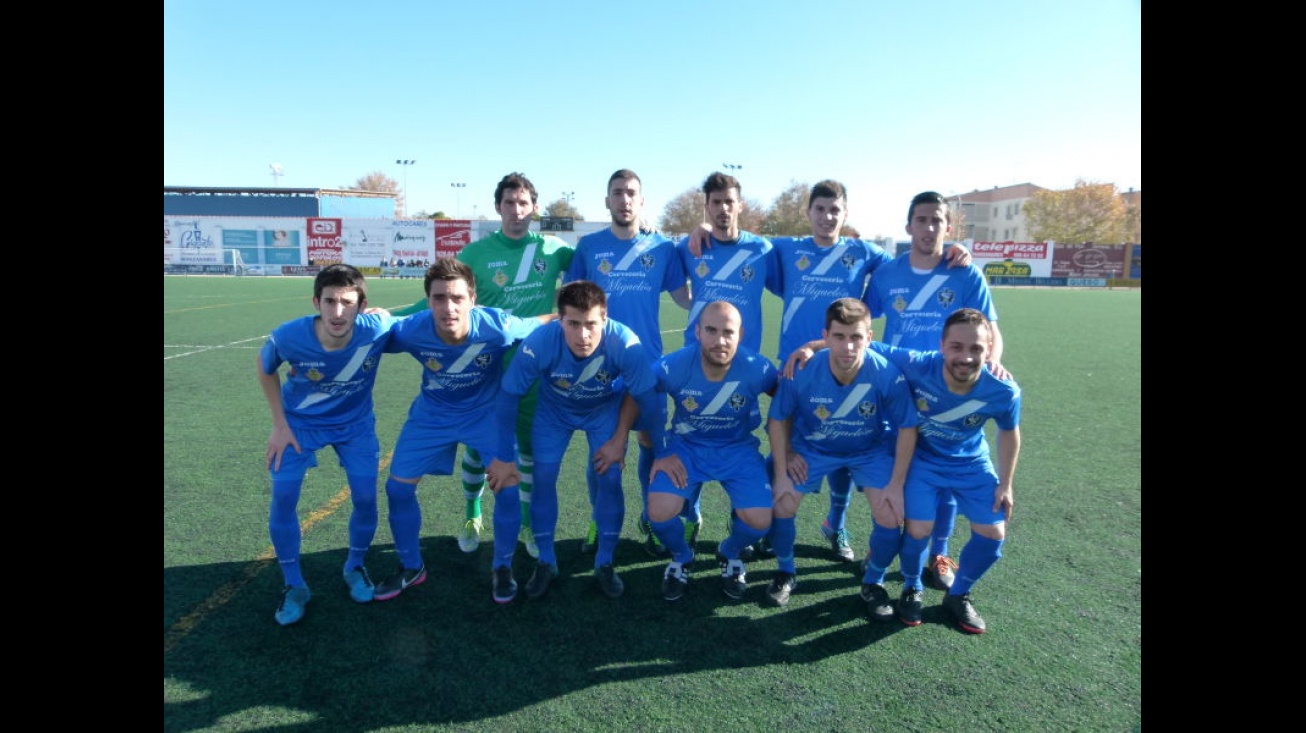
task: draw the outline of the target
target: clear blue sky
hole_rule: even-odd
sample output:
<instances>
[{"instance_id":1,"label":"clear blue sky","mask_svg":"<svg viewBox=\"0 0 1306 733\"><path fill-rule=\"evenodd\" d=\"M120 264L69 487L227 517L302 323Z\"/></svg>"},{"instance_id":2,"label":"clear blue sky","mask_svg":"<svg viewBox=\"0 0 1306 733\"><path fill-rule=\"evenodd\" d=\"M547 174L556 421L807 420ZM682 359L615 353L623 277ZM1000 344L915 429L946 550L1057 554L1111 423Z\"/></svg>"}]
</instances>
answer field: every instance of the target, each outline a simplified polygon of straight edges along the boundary
<instances>
[{"instance_id":1,"label":"clear blue sky","mask_svg":"<svg viewBox=\"0 0 1306 733\"><path fill-rule=\"evenodd\" d=\"M1027 182L1052 189L1069 188L1079 179L1141 190L1141 0L1010 0L917 2L880 0L704 2L497 2L286 0L164 0L164 186L272 186L271 163L283 165L280 187L345 187L378 170L410 188L409 210L493 217L493 186L507 172L522 171L537 185L542 206L569 192L586 220L605 220L604 187L613 170L630 167L643 178L649 217L656 220L667 202L727 163L738 165L744 196L767 206L791 181L841 180L849 189L850 222L864 235L904 238L905 206L921 190L957 193ZM396 159L417 160L405 169Z\"/></svg>"}]
</instances>

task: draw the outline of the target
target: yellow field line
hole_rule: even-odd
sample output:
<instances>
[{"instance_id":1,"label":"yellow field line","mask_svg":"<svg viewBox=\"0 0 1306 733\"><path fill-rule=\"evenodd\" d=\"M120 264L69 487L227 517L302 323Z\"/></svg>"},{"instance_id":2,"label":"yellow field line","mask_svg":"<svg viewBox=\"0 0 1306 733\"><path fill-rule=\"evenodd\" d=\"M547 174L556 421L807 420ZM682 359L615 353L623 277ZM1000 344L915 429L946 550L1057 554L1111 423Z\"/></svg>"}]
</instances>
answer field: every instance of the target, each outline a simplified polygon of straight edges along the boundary
<instances>
[{"instance_id":1,"label":"yellow field line","mask_svg":"<svg viewBox=\"0 0 1306 733\"><path fill-rule=\"evenodd\" d=\"M222 585L207 598L165 632L164 650L165 656L205 619L222 606L229 602L267 567L275 563L275 549L269 546L250 563L243 568L239 577ZM350 491L347 484L324 505L311 512L301 523L301 535L331 515L350 498ZM378 473L382 476L387 471L393 452L383 457L379 465Z\"/></svg>"}]
</instances>

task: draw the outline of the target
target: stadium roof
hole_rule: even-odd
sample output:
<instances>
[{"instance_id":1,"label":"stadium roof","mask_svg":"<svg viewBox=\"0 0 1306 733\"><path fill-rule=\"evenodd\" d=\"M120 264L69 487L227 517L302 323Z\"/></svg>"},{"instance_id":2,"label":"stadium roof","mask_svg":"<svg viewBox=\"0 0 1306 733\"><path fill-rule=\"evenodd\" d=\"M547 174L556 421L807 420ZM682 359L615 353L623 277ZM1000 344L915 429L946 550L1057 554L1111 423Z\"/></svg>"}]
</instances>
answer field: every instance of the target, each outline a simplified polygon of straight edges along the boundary
<instances>
[{"instance_id":1,"label":"stadium roof","mask_svg":"<svg viewBox=\"0 0 1306 733\"><path fill-rule=\"evenodd\" d=\"M366 198L397 198L398 194L393 192L369 191L349 189L299 188L271 187L266 188L232 187L163 186L164 195L250 196L315 197L324 195L331 196L350 196Z\"/></svg>"}]
</instances>

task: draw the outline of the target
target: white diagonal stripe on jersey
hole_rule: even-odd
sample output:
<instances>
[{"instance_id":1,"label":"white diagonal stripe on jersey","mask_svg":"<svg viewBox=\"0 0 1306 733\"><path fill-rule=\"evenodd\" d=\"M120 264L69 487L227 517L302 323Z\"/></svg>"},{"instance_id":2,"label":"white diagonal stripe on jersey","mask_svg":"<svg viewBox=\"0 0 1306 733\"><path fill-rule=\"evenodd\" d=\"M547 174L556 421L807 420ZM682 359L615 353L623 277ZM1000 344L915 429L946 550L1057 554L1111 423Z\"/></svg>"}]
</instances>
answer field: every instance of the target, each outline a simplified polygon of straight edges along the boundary
<instances>
[{"instance_id":1,"label":"white diagonal stripe on jersey","mask_svg":"<svg viewBox=\"0 0 1306 733\"><path fill-rule=\"evenodd\" d=\"M871 388L870 384L861 383L856 385L834 412L831 417L836 418L841 418L847 415L861 400Z\"/></svg>"},{"instance_id":2,"label":"white diagonal stripe on jersey","mask_svg":"<svg viewBox=\"0 0 1306 733\"><path fill-rule=\"evenodd\" d=\"M734 254L720 270L713 274L711 279L716 280L724 280L745 263L752 253L748 251L741 251Z\"/></svg>"},{"instance_id":3,"label":"white diagonal stripe on jersey","mask_svg":"<svg viewBox=\"0 0 1306 733\"><path fill-rule=\"evenodd\" d=\"M466 368L485 348L487 344L481 342L470 345L458 359L451 365L447 368L447 373L462 373Z\"/></svg>"},{"instance_id":4,"label":"white diagonal stripe on jersey","mask_svg":"<svg viewBox=\"0 0 1306 733\"><path fill-rule=\"evenodd\" d=\"M936 275L931 277L927 283L908 305L907 310L920 310L924 305L947 280L947 275Z\"/></svg>"},{"instance_id":5,"label":"white diagonal stripe on jersey","mask_svg":"<svg viewBox=\"0 0 1306 733\"><path fill-rule=\"evenodd\" d=\"M934 420L941 422L951 422L967 416L975 412L986 405L986 402L979 400L968 400L968 401L952 409L940 414L929 416Z\"/></svg>"},{"instance_id":6,"label":"white diagonal stripe on jersey","mask_svg":"<svg viewBox=\"0 0 1306 733\"><path fill-rule=\"evenodd\" d=\"M373 344L368 344L358 348L343 369L335 376L333 381L347 381L353 379L356 373L362 366L368 357Z\"/></svg>"},{"instance_id":7,"label":"white diagonal stripe on jersey","mask_svg":"<svg viewBox=\"0 0 1306 733\"><path fill-rule=\"evenodd\" d=\"M619 261L613 269L623 271L629 269L632 264L637 261L640 256L653 245L650 241L645 240L634 245Z\"/></svg>"},{"instance_id":8,"label":"white diagonal stripe on jersey","mask_svg":"<svg viewBox=\"0 0 1306 733\"><path fill-rule=\"evenodd\" d=\"M327 399L332 395L324 392L315 392L306 397L297 407L297 409L303 409Z\"/></svg>"},{"instance_id":9,"label":"white diagonal stripe on jersey","mask_svg":"<svg viewBox=\"0 0 1306 733\"><path fill-rule=\"evenodd\" d=\"M590 362L584 369L577 379L576 383L580 384L592 378L601 368L605 361L606 356L599 355Z\"/></svg>"},{"instance_id":10,"label":"white diagonal stripe on jersey","mask_svg":"<svg viewBox=\"0 0 1306 733\"><path fill-rule=\"evenodd\" d=\"M803 296L797 296L791 300L783 315L781 329L782 333L789 329L790 323L799 310L801 305L807 299Z\"/></svg>"},{"instance_id":11,"label":"white diagonal stripe on jersey","mask_svg":"<svg viewBox=\"0 0 1306 733\"><path fill-rule=\"evenodd\" d=\"M814 275L824 275L842 258L843 254L849 247L845 244L839 244L834 246L830 252L820 261L812 273Z\"/></svg>"},{"instance_id":12,"label":"white diagonal stripe on jersey","mask_svg":"<svg viewBox=\"0 0 1306 733\"><path fill-rule=\"evenodd\" d=\"M723 384L711 401L700 413L702 415L709 415L716 414L721 408L731 397L740 383L739 381L731 381Z\"/></svg>"},{"instance_id":13,"label":"white diagonal stripe on jersey","mask_svg":"<svg viewBox=\"0 0 1306 733\"><path fill-rule=\"evenodd\" d=\"M694 302L691 307L691 310L688 319L688 323L694 323L697 318L706 304L701 302ZM692 329L688 329L691 333L692 333Z\"/></svg>"},{"instance_id":14,"label":"white diagonal stripe on jersey","mask_svg":"<svg viewBox=\"0 0 1306 733\"><path fill-rule=\"evenodd\" d=\"M523 251L518 271L514 279L514 284L519 284L525 282L533 266L534 257L537 246L535 243L529 243Z\"/></svg>"}]
</instances>

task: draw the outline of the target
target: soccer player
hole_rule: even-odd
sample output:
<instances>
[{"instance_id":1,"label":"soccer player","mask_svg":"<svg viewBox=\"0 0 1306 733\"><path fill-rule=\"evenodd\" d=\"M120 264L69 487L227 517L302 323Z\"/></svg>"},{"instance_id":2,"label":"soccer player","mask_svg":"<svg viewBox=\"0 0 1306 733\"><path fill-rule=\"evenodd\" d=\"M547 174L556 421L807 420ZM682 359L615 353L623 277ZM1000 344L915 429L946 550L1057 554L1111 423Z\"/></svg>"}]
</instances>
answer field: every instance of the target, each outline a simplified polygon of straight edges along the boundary
<instances>
[{"instance_id":1,"label":"soccer player","mask_svg":"<svg viewBox=\"0 0 1306 733\"><path fill-rule=\"evenodd\" d=\"M314 279L312 303L317 314L287 321L274 329L256 357L256 373L272 417L272 430L267 443L266 460L272 484L268 529L285 584L275 620L283 626L300 621L312 596L300 564L301 530L296 510L306 472L317 465L317 450L333 447L349 483L352 507L348 530L349 548L342 575L353 600L363 603L373 600L375 589L364 564L378 524L377 485L380 446L376 431L372 394L380 360L396 321L387 314L365 314L367 289L364 277L356 268L341 263L323 266ZM284 382L279 371L281 364L290 364Z\"/></svg>"},{"instance_id":2,"label":"soccer player","mask_svg":"<svg viewBox=\"0 0 1306 733\"><path fill-rule=\"evenodd\" d=\"M399 571L376 587L375 600L391 600L408 587L425 581L427 574L419 546L422 512L415 493L423 475L451 475L459 442L483 456L499 456L500 434L513 435L513 429L500 430L493 412L507 352L541 324L556 318L552 315L521 319L495 307L477 307L477 283L469 265L453 258L439 258L425 271L424 288L428 295L428 308L403 319L396 328L385 351L408 353L423 366L421 384L398 439L385 488L389 509L388 518L400 565ZM521 521L517 486L514 481L495 491L494 520L494 557L492 563L492 597L496 603L511 603L518 591L511 567Z\"/></svg>"},{"instance_id":3,"label":"soccer player","mask_svg":"<svg viewBox=\"0 0 1306 733\"><path fill-rule=\"evenodd\" d=\"M775 606L785 606L797 585L794 551L796 533L795 518L804 495L819 492L823 478L836 471L848 472L870 504L874 522L869 544L877 563L896 555L901 536L904 486L916 441L918 416L906 382L898 368L871 350L871 315L863 303L856 298L843 297L828 305L823 335L828 348L817 353L793 380L780 380L776 398L770 403L768 429L771 449L773 513L771 540L778 567L766 594Z\"/></svg>"},{"instance_id":4,"label":"soccer player","mask_svg":"<svg viewBox=\"0 0 1306 733\"><path fill-rule=\"evenodd\" d=\"M978 309L962 308L950 314L945 322L938 351L887 350L886 356L899 366L910 385L921 417L917 446L905 488L906 508L906 534L901 545L901 570L905 587L898 608L899 620L911 627L921 622L923 572L940 494L953 496L970 523L971 536L961 552L953 583L945 593L943 605L966 633L984 633L986 625L973 606L970 590L998 560L1014 505L1014 475L1021 446L1020 419L1022 391L1012 378L999 378L992 373L992 350L996 332L988 318ZM996 423L997 460L996 471L983 428L990 419ZM883 582L883 573L868 567L863 583Z\"/></svg>"},{"instance_id":5,"label":"soccer player","mask_svg":"<svg viewBox=\"0 0 1306 733\"><path fill-rule=\"evenodd\" d=\"M640 226L645 200L640 177L628 168L613 173L608 180L605 205L613 221L608 228L581 237L570 265L564 276L564 282L587 280L597 283L606 292L608 317L628 327L638 336L651 363L664 355L659 320L661 293L668 292L676 304L688 310L690 303L686 275L674 241L656 232L642 231ZM640 430L637 435L639 450L637 474L641 490L641 506L645 505L654 449L648 431ZM647 528L647 516L641 513L640 527L646 538L646 548L654 555L665 555L665 551ZM588 554L596 549L597 519L592 517L581 551ZM594 509L594 486L591 481L591 508Z\"/></svg>"},{"instance_id":6,"label":"soccer player","mask_svg":"<svg viewBox=\"0 0 1306 733\"><path fill-rule=\"evenodd\" d=\"M572 245L553 235L542 235L530 230L532 219L539 211L537 189L522 173L509 173L498 182L494 196L495 208L501 218L501 228L485 238L469 243L455 257L470 265L477 282L478 304L502 309L513 315L524 318L552 313L560 277L570 264L574 253ZM522 403L522 411L516 422L519 456L522 539L531 557L538 557L539 551L531 532L530 505L533 482L533 456L530 428L536 397L533 390ZM464 450L462 466L467 518L458 542L465 553L477 550L482 527L480 498L485 485L484 461L475 449ZM425 307L425 303L420 302L393 314L405 315ZM510 363L514 351L507 356Z\"/></svg>"},{"instance_id":7,"label":"soccer player","mask_svg":"<svg viewBox=\"0 0 1306 733\"><path fill-rule=\"evenodd\" d=\"M614 556L624 519L625 504L621 483L623 464L633 418L623 421L621 407L627 394L638 404L640 413L653 418L647 421L655 446L663 443L664 422L656 417L665 413L665 399L657 392L651 364L638 337L628 327L607 317L605 291L595 283L579 279L563 286L557 294L558 321L541 327L525 339L504 375L496 412L499 422L511 421L528 389L537 384L539 398L532 425L532 438L535 449L535 496L531 506L534 536L539 550L538 564L525 589L529 599L544 596L558 573L554 536L558 514L557 484L562 462L574 431L584 431L597 484L594 502L598 528L594 575L599 588L612 599L623 595L624 585L614 568ZM500 447L489 471L491 489L504 485L516 467L500 456L510 456L511 434L501 430Z\"/></svg>"},{"instance_id":8,"label":"soccer player","mask_svg":"<svg viewBox=\"0 0 1306 733\"><path fill-rule=\"evenodd\" d=\"M825 323L826 309L831 302L842 297L863 298L868 280L880 265L890 262L894 257L877 244L841 235L849 211L846 187L839 181L828 179L817 182L810 190L807 213L812 235L804 237L770 237L775 271L779 274L776 293L783 299L777 363L782 364L810 339L817 339ZM839 560L852 561L856 555L848 540L846 520L853 479L847 471L834 471L827 477L830 485L829 510L820 530ZM971 253L963 246L957 245L944 250L949 267L964 267L972 261ZM707 242L709 229L704 225L690 234L689 250L697 253Z\"/></svg>"},{"instance_id":9,"label":"soccer player","mask_svg":"<svg viewBox=\"0 0 1306 733\"><path fill-rule=\"evenodd\" d=\"M704 304L696 318L694 343L662 357L655 369L659 391L670 397L675 405L666 455L655 458L646 511L654 532L672 556L661 584L665 600L678 601L686 592L694 551L685 537L685 523L680 516L688 500L698 495L704 482L718 481L731 500L731 533L717 546L724 594L741 600L747 591L746 568L740 552L762 538L770 529L772 514L771 488L758 437L753 432L761 423L759 396L776 392L777 370L767 358L740 343L746 336L739 309L725 300Z\"/></svg>"}]
</instances>

